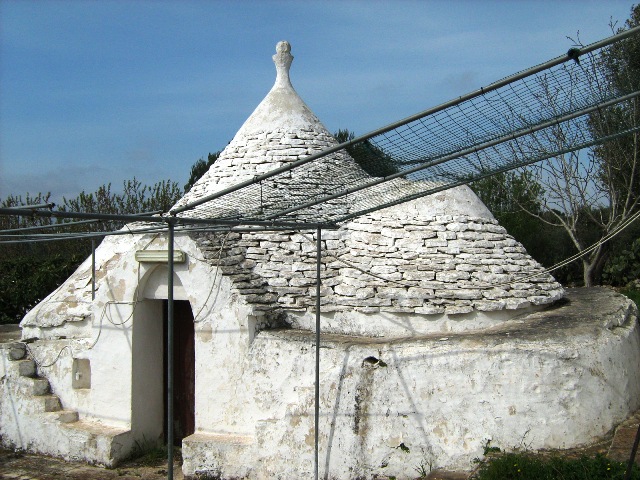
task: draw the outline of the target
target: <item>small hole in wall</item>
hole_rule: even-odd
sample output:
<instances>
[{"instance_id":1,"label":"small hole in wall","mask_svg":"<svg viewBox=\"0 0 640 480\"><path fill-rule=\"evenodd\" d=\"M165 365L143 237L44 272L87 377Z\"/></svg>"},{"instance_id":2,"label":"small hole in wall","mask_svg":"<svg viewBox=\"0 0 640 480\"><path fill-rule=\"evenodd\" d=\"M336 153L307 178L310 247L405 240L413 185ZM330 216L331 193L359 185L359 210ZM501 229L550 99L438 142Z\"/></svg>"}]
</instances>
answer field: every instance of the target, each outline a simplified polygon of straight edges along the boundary
<instances>
[{"instance_id":1,"label":"small hole in wall","mask_svg":"<svg viewBox=\"0 0 640 480\"><path fill-rule=\"evenodd\" d=\"M368 365L375 367L387 367L387 364L383 361L373 356L369 356L363 360L363 366Z\"/></svg>"},{"instance_id":2,"label":"small hole in wall","mask_svg":"<svg viewBox=\"0 0 640 480\"><path fill-rule=\"evenodd\" d=\"M406 453L410 453L410 451L409 447L404 444L405 443L400 443L397 448Z\"/></svg>"},{"instance_id":3,"label":"small hole in wall","mask_svg":"<svg viewBox=\"0 0 640 480\"><path fill-rule=\"evenodd\" d=\"M74 358L72 366L72 388L77 389L83 389L91 387L91 371L90 360L86 359Z\"/></svg>"}]
</instances>

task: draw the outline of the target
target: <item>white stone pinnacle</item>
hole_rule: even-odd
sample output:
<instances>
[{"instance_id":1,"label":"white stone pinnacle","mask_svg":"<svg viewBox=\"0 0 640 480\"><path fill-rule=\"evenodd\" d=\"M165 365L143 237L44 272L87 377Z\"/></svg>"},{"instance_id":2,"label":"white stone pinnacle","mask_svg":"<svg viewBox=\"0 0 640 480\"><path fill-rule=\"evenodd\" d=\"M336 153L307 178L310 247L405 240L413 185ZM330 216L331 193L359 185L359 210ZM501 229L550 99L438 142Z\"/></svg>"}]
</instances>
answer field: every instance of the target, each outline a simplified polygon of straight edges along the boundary
<instances>
[{"instance_id":1,"label":"white stone pinnacle","mask_svg":"<svg viewBox=\"0 0 640 480\"><path fill-rule=\"evenodd\" d=\"M280 41L276 46L276 54L272 57L276 67L277 75L275 85L277 87L281 87L292 86L290 80L289 73L290 67L294 57L290 54L291 47L288 41Z\"/></svg>"}]
</instances>

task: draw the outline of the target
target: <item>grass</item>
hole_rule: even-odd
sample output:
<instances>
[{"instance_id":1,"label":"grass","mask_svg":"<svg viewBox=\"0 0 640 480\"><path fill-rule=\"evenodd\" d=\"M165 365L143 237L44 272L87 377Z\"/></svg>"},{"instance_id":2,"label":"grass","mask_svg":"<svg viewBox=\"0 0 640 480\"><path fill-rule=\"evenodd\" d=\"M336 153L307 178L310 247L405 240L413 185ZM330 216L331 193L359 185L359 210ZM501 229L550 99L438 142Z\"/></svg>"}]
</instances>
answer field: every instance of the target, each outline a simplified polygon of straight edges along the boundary
<instances>
[{"instance_id":1,"label":"grass","mask_svg":"<svg viewBox=\"0 0 640 480\"><path fill-rule=\"evenodd\" d=\"M162 464L167 460L168 451L166 446L157 446L159 447L152 448L132 458L132 463L142 466L153 466ZM176 460L180 460L180 453L178 450L174 455L176 454Z\"/></svg>"},{"instance_id":2,"label":"grass","mask_svg":"<svg viewBox=\"0 0 640 480\"><path fill-rule=\"evenodd\" d=\"M594 457L566 458L555 456L549 457L526 452L524 453L507 453L489 458L482 463L473 480L623 480L626 469L626 463L611 461L602 455L598 455ZM631 479L640 480L640 468L635 464L632 472Z\"/></svg>"}]
</instances>

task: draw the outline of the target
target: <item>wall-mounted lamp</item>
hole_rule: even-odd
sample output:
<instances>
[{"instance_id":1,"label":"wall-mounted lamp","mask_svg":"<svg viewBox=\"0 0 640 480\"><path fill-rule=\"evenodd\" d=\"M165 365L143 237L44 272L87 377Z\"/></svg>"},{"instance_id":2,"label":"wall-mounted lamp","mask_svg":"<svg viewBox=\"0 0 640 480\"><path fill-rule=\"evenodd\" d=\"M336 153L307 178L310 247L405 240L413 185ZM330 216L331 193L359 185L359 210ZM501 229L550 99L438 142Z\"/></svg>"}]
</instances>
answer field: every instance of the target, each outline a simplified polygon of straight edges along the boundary
<instances>
[{"instance_id":1,"label":"wall-mounted lamp","mask_svg":"<svg viewBox=\"0 0 640 480\"><path fill-rule=\"evenodd\" d=\"M168 255L168 250L139 250L135 252L135 258L138 262L159 263L168 263L169 260ZM186 260L186 253L180 250L174 250L173 259L173 263L184 263Z\"/></svg>"}]
</instances>

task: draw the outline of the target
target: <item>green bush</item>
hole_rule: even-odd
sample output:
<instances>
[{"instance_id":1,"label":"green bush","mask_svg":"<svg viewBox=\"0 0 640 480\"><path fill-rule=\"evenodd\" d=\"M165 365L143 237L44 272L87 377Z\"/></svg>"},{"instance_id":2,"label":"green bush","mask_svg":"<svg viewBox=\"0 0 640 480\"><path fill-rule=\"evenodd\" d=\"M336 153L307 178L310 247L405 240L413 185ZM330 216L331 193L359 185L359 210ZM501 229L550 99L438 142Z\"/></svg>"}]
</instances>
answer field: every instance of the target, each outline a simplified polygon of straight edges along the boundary
<instances>
[{"instance_id":1,"label":"green bush","mask_svg":"<svg viewBox=\"0 0 640 480\"><path fill-rule=\"evenodd\" d=\"M54 255L49 257L11 257L0 260L0 309L0 324L18 323L26 313L62 283L77 267L84 258L79 255L64 256L60 255Z\"/></svg>"},{"instance_id":2,"label":"green bush","mask_svg":"<svg viewBox=\"0 0 640 480\"><path fill-rule=\"evenodd\" d=\"M619 291L621 293L629 298L635 302L639 309L640 309L640 290L630 289L624 289Z\"/></svg>"},{"instance_id":3,"label":"green bush","mask_svg":"<svg viewBox=\"0 0 640 480\"><path fill-rule=\"evenodd\" d=\"M622 250L619 254L611 257L607 263L603 271L603 278L606 283L616 286L625 286L631 282L640 278L640 238L636 238L627 249Z\"/></svg>"},{"instance_id":4,"label":"green bush","mask_svg":"<svg viewBox=\"0 0 640 480\"><path fill-rule=\"evenodd\" d=\"M509 453L486 460L481 466L477 474L474 478L478 480L614 480L623 480L626 469L626 464L612 461L601 455L571 459L556 456L548 457L524 453ZM636 480L640 479L640 470L635 464L632 472L631 479Z\"/></svg>"},{"instance_id":5,"label":"green bush","mask_svg":"<svg viewBox=\"0 0 640 480\"><path fill-rule=\"evenodd\" d=\"M0 324L17 323L33 307L61 284L91 252L91 243L86 238L66 239L62 241L41 241L47 238L38 238L36 242L31 242L30 235L48 233L83 234L118 230L124 225L125 221L98 221L91 223L36 216L12 215L0 217L0 233L4 231L13 236L4 238L0 245ZM110 184L103 185L94 192L81 192L76 198L63 198L62 204L57 207L61 211L86 213L115 214L137 214L143 212L166 211L183 195L176 182L161 181L149 187L134 178L124 182L122 192L112 192ZM10 195L0 203L3 208L50 203L51 193L32 195ZM14 237L20 228L25 236L22 242L17 242ZM34 227L53 227L46 230L34 230ZM96 247L102 238L95 238Z\"/></svg>"}]
</instances>

